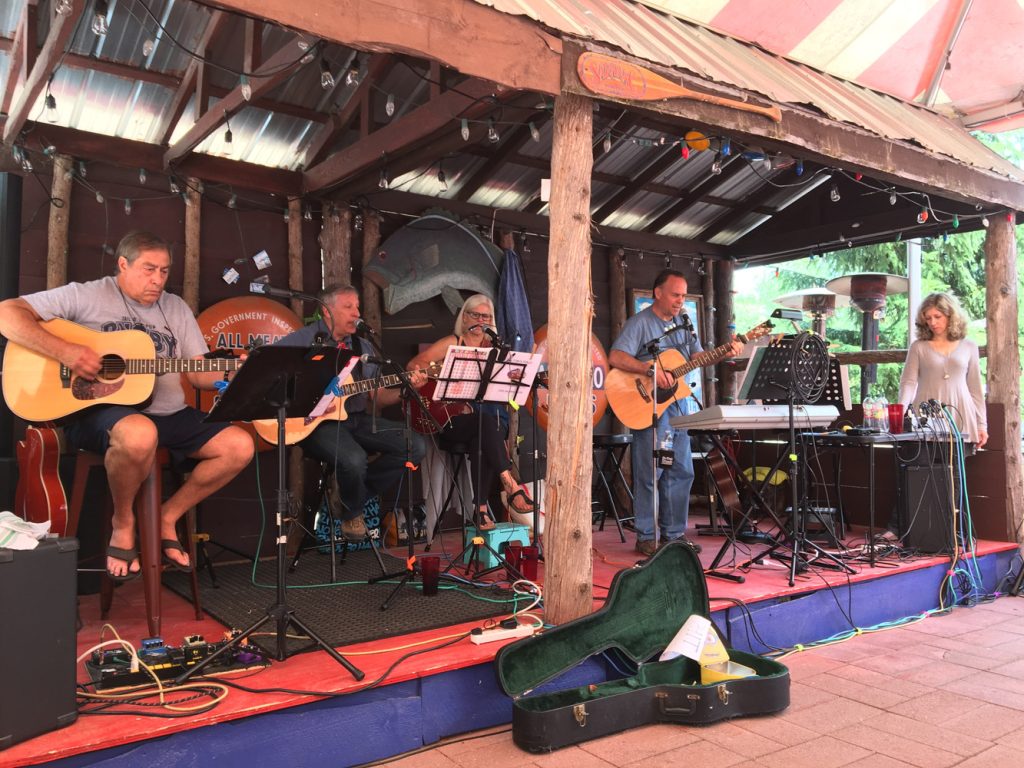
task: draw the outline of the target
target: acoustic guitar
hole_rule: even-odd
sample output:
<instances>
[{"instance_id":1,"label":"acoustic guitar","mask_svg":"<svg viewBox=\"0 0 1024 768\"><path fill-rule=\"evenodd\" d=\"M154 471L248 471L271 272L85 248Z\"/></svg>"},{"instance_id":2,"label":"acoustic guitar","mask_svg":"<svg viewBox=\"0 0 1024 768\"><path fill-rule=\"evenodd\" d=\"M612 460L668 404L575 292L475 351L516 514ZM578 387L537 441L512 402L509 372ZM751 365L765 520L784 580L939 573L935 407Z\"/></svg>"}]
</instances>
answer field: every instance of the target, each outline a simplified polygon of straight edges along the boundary
<instances>
[{"instance_id":1,"label":"acoustic guitar","mask_svg":"<svg viewBox=\"0 0 1024 768\"><path fill-rule=\"evenodd\" d=\"M67 416L92 406L105 404L136 405L150 398L158 375L169 373L190 373L237 370L243 361L239 359L187 359L157 358L154 342L146 332L135 330L99 332L59 318L40 323L44 329L63 340L87 346L101 357L101 369L95 381L74 375L69 368L56 359L34 351L9 340L4 357L2 382L4 398L10 410L27 422L44 422Z\"/></svg>"},{"instance_id":2,"label":"acoustic guitar","mask_svg":"<svg viewBox=\"0 0 1024 768\"><path fill-rule=\"evenodd\" d=\"M17 442L16 449L19 472L18 483L16 487L14 512L29 522L40 523L49 521L51 533L61 536L68 535L68 500L58 472L61 449L56 430L48 427L27 426L24 440Z\"/></svg>"},{"instance_id":3,"label":"acoustic guitar","mask_svg":"<svg viewBox=\"0 0 1024 768\"><path fill-rule=\"evenodd\" d=\"M609 403L616 417L630 429L642 429L650 426L652 419L652 400L656 400L656 412L659 418L671 403L688 397L692 389L681 379L689 372L721 361L731 354L731 342L699 354L689 361L676 349L663 350L659 357L661 367L674 377L675 383L669 388L658 388L653 378L643 374L636 374L613 368L609 370L605 388ZM768 334L773 326L769 320L736 337L742 341L747 342Z\"/></svg>"},{"instance_id":4,"label":"acoustic guitar","mask_svg":"<svg viewBox=\"0 0 1024 768\"><path fill-rule=\"evenodd\" d=\"M324 413L315 417L294 417L285 419L285 445L291 445L305 439L319 426L326 421L344 421L349 417L344 404L349 397L379 388L398 385L403 380L396 374L378 378L354 381L349 377L337 389L335 398ZM258 435L273 446L278 444L278 421L273 419L251 421L252 425ZM441 363L432 363L419 371L429 375L434 374L440 367Z\"/></svg>"}]
</instances>

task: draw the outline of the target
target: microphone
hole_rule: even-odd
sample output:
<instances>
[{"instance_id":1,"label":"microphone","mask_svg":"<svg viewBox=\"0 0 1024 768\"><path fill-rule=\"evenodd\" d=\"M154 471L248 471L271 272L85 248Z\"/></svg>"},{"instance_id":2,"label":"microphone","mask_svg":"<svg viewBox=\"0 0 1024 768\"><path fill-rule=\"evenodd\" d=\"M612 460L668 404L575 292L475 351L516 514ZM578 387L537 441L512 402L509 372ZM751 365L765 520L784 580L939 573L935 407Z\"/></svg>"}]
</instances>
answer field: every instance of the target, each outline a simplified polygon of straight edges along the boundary
<instances>
[{"instance_id":1,"label":"microphone","mask_svg":"<svg viewBox=\"0 0 1024 768\"><path fill-rule=\"evenodd\" d=\"M501 338L493 328L487 325L481 325L480 327L486 335L490 337L492 341L495 346L501 346L503 342Z\"/></svg>"},{"instance_id":2,"label":"microphone","mask_svg":"<svg viewBox=\"0 0 1024 768\"><path fill-rule=\"evenodd\" d=\"M366 354L359 355L359 361L362 363L367 363L379 365L382 365L388 362L386 360Z\"/></svg>"},{"instance_id":3,"label":"microphone","mask_svg":"<svg viewBox=\"0 0 1024 768\"><path fill-rule=\"evenodd\" d=\"M355 333L366 338L376 338L376 332L372 327L361 318L356 320L355 326L356 328Z\"/></svg>"},{"instance_id":4,"label":"microphone","mask_svg":"<svg viewBox=\"0 0 1024 768\"><path fill-rule=\"evenodd\" d=\"M288 299L298 299L310 301L318 301L317 297L311 295L300 291L296 291L288 289L275 288L265 283L257 282L249 282L249 293Z\"/></svg>"},{"instance_id":5,"label":"microphone","mask_svg":"<svg viewBox=\"0 0 1024 768\"><path fill-rule=\"evenodd\" d=\"M692 332L693 330L693 326L687 312L683 311L681 314L682 326L685 330Z\"/></svg>"}]
</instances>

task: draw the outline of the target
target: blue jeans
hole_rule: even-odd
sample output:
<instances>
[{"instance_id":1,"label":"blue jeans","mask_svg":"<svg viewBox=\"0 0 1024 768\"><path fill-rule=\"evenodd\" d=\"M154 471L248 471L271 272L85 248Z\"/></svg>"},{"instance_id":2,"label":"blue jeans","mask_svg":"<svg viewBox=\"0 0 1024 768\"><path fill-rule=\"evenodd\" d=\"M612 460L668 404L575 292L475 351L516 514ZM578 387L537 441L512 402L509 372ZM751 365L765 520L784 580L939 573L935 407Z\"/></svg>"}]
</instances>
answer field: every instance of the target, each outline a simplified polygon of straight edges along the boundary
<instances>
[{"instance_id":1,"label":"blue jeans","mask_svg":"<svg viewBox=\"0 0 1024 768\"><path fill-rule=\"evenodd\" d=\"M305 452L321 461L333 462L342 503L346 509L345 519L354 519L362 515L367 497L380 494L389 489L401 479L405 468L406 454L405 425L399 422L378 417L374 434L371 416L364 412L351 413L346 421L325 421L300 443ZM410 460L418 467L425 454L425 445L422 435L412 431ZM368 454L380 453L376 459L368 463Z\"/></svg>"},{"instance_id":2,"label":"blue jeans","mask_svg":"<svg viewBox=\"0 0 1024 768\"><path fill-rule=\"evenodd\" d=\"M678 538L684 534L688 520L689 497L694 478L691 448L688 433L685 429L674 429L674 462L671 468L657 471L658 481L658 526L661 540L668 541ZM654 468L652 462L652 454L654 447L654 429L633 430L633 440L631 452L633 480L635 523L638 541L655 540L654 502ZM672 429L667 412L659 421L658 432L662 434Z\"/></svg>"}]
</instances>

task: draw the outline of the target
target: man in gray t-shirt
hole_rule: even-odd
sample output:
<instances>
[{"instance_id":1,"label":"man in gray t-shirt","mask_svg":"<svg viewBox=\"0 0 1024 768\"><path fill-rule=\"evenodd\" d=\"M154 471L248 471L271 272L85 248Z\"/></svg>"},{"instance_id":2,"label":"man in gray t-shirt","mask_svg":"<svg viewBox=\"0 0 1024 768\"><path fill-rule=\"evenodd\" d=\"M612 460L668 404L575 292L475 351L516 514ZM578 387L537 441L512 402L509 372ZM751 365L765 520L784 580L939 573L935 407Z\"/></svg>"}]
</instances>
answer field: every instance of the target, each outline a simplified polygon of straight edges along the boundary
<instances>
[{"instance_id":1,"label":"man in gray t-shirt","mask_svg":"<svg viewBox=\"0 0 1024 768\"><path fill-rule=\"evenodd\" d=\"M193 567L176 535L175 524L183 513L231 480L253 457L253 441L247 432L235 426L202 422L202 413L186 405L178 373L158 375L151 399L136 406L94 405L68 418L63 426L70 445L103 453L114 507L111 538L107 550L107 571L111 578L122 581L139 575L140 567L135 542L133 499L151 469L158 446L167 448L175 465L192 470L188 478L161 507L161 537L164 562L186 571ZM117 275L85 283L76 283L0 302L0 334L25 347L60 361L77 378L94 381L101 370L101 357L91 346L68 341L48 331L40 322L61 318L100 332L133 329L145 331L154 342L157 358L197 358L209 351L190 308L178 297L164 292L171 263L170 245L154 234L138 231L127 234L117 246ZM211 390L221 373L187 373L191 385Z\"/></svg>"},{"instance_id":2,"label":"man in gray t-shirt","mask_svg":"<svg viewBox=\"0 0 1024 768\"><path fill-rule=\"evenodd\" d=\"M688 521L689 496L694 477L689 435L685 429L674 429L669 420L684 413L681 402L672 402L661 414L655 431L653 426L632 431L633 439L631 454L633 481L635 524L637 534L636 551L649 557L657 551L658 542L684 541L699 553L702 547L684 537ZM691 330L686 330L681 313L687 290L687 280L681 272L666 268L656 277L653 287L653 304L628 319L609 353L609 363L614 367L633 374L654 375L653 357L649 344L659 353L670 348L678 350L690 362L703 351L700 342ZM655 471L653 457L656 442L664 442L669 432L673 435L673 465L666 469ZM675 378L659 364L656 384L658 388L670 391L675 385ZM733 351L734 355L742 351L742 342L735 341ZM654 512L656 492L658 503L657 517Z\"/></svg>"}]
</instances>

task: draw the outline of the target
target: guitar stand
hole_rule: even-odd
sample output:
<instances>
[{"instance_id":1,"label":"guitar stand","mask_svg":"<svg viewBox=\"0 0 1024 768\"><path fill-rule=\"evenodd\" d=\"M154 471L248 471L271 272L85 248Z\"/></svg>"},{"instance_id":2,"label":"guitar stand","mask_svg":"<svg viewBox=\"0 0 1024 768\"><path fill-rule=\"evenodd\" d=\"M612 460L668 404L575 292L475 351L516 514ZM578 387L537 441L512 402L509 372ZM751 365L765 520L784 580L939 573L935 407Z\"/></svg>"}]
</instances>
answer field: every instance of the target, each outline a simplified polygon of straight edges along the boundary
<instances>
[{"instance_id":1,"label":"guitar stand","mask_svg":"<svg viewBox=\"0 0 1024 768\"><path fill-rule=\"evenodd\" d=\"M750 518L755 510L760 510L770 516L780 531L784 530L784 524L770 505L766 502L757 486L742 472L732 455L725 450L719 437L714 434L708 434L714 446L720 452L735 477L746 485L754 500L742 515L739 521L733 522L727 530L725 540L706 571L706 576L743 583L746 578L739 574L718 570L719 565L730 547L735 547L738 533L753 525ZM736 566L736 570L745 570L756 558L751 559ZM782 547L782 542L774 537L769 537L773 547Z\"/></svg>"}]
</instances>

